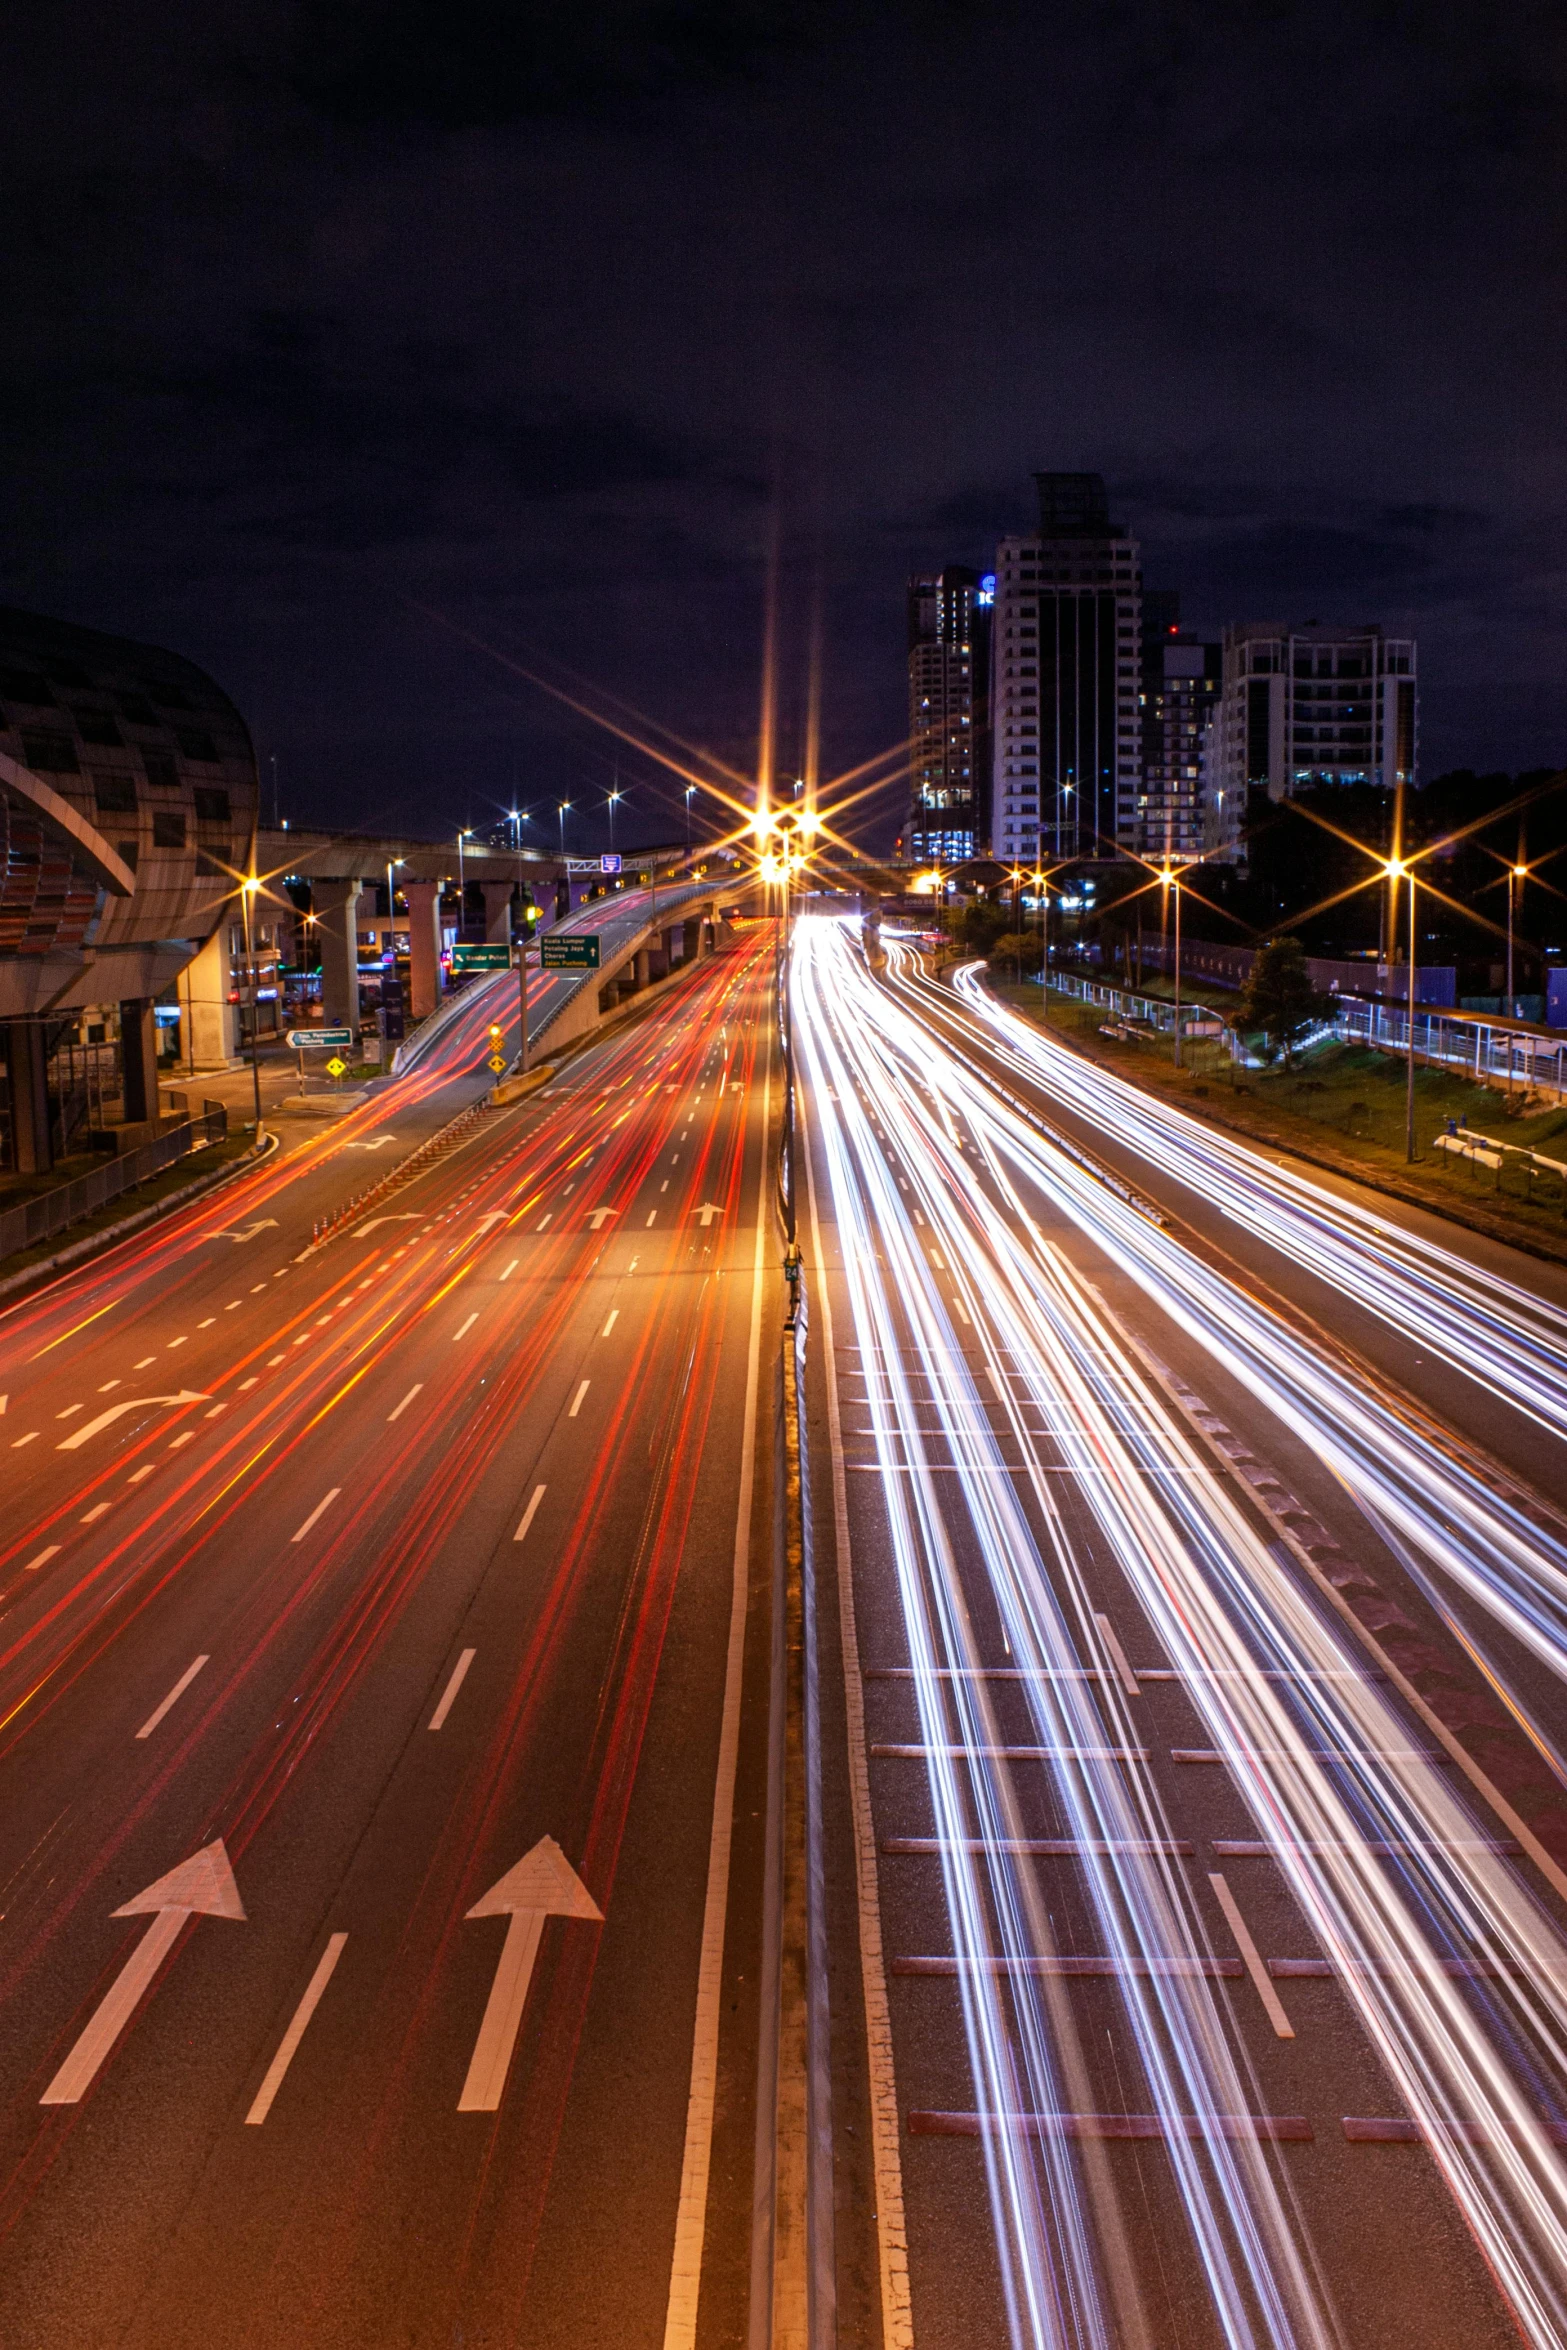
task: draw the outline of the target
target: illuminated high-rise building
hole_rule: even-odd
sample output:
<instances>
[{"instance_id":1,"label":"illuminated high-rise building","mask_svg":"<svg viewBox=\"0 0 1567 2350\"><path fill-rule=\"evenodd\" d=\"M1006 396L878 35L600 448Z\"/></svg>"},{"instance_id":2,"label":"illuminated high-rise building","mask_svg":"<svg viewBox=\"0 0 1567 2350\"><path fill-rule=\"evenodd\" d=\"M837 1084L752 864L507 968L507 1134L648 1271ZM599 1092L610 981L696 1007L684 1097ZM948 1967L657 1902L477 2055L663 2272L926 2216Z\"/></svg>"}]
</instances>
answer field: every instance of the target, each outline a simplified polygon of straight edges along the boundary
<instances>
[{"instance_id":1,"label":"illuminated high-rise building","mask_svg":"<svg viewBox=\"0 0 1567 2350\"><path fill-rule=\"evenodd\" d=\"M911 805L905 836L907 852L916 862L949 865L971 858L983 844L983 792L989 765L990 650L994 579L965 566L951 564L938 573L919 575L910 580L908 595L908 667Z\"/></svg>"}]
</instances>

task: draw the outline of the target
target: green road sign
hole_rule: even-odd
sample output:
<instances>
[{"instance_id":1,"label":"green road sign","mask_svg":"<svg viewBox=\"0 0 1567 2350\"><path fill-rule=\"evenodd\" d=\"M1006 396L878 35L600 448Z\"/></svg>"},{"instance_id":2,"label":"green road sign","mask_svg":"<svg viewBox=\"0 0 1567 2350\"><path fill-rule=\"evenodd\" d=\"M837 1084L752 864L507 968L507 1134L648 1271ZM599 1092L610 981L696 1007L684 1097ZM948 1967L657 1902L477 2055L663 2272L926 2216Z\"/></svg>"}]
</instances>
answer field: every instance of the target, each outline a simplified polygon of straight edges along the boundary
<instances>
[{"instance_id":1,"label":"green road sign","mask_svg":"<svg viewBox=\"0 0 1567 2350\"><path fill-rule=\"evenodd\" d=\"M540 940L541 966L544 970L572 970L595 969L600 968L600 941L596 934L572 934L564 936L546 933Z\"/></svg>"},{"instance_id":2,"label":"green road sign","mask_svg":"<svg viewBox=\"0 0 1567 2350\"><path fill-rule=\"evenodd\" d=\"M285 1040L291 1049L349 1048L354 1043L354 1031L347 1027L329 1027L319 1029L289 1030Z\"/></svg>"},{"instance_id":3,"label":"green road sign","mask_svg":"<svg viewBox=\"0 0 1567 2350\"><path fill-rule=\"evenodd\" d=\"M504 970L510 967L511 951L506 943L464 944L453 945L451 956L451 968L454 975Z\"/></svg>"}]
</instances>

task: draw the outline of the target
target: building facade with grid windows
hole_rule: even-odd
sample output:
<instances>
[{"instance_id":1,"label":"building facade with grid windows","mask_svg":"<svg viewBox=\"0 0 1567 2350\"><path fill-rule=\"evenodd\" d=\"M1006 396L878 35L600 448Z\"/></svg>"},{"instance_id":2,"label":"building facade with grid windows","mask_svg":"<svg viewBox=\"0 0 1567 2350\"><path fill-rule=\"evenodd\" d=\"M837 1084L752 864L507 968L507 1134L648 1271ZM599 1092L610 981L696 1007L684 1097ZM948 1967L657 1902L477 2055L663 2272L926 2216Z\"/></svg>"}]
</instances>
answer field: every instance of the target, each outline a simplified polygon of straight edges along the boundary
<instances>
[{"instance_id":1,"label":"building facade with grid windows","mask_svg":"<svg viewBox=\"0 0 1567 2350\"><path fill-rule=\"evenodd\" d=\"M990 652L995 579L965 566L954 565L910 579L908 594L908 671L911 805L906 834L907 853L920 864L953 865L971 858L986 845L984 785L989 769Z\"/></svg>"}]
</instances>

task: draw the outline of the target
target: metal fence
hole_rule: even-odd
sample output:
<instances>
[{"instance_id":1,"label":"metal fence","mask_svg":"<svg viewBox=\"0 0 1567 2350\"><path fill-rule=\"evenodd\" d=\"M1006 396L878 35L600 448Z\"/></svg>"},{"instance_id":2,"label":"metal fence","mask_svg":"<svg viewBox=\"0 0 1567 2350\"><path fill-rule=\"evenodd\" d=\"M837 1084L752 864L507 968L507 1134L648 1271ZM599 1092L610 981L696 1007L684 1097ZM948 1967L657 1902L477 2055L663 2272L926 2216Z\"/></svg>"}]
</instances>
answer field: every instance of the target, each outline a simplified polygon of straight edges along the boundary
<instances>
[{"instance_id":1,"label":"metal fence","mask_svg":"<svg viewBox=\"0 0 1567 2350\"><path fill-rule=\"evenodd\" d=\"M1542 1036L1501 1024L1493 1027L1476 1015L1456 1016L1416 1007L1414 1042L1416 1060L1445 1066L1478 1082L1567 1095L1567 1040ZM1342 998L1338 999L1336 1029L1340 1038L1365 1042L1392 1051L1409 1050L1408 1012L1399 1004Z\"/></svg>"},{"instance_id":2,"label":"metal fence","mask_svg":"<svg viewBox=\"0 0 1567 2350\"><path fill-rule=\"evenodd\" d=\"M222 1105L208 1102L201 1116L189 1119L145 1146L110 1160L81 1177L0 1212L0 1259L46 1240L91 1215L116 1198L195 1151L225 1140L228 1127L227 1111Z\"/></svg>"}]
</instances>

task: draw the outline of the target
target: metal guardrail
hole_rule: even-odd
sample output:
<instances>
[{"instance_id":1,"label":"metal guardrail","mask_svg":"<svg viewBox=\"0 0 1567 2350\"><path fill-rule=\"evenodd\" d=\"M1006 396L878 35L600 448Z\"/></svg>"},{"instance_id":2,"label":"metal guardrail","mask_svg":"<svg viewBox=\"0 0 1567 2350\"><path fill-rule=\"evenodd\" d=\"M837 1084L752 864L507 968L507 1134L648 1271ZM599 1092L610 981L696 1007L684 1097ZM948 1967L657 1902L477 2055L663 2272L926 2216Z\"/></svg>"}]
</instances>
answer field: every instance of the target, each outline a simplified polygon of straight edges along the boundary
<instances>
[{"instance_id":1,"label":"metal guardrail","mask_svg":"<svg viewBox=\"0 0 1567 2350\"><path fill-rule=\"evenodd\" d=\"M222 1105L208 1104L200 1117L189 1119L150 1143L106 1162L87 1174L0 1213L0 1259L37 1244L93 1214L118 1197L197 1150L227 1139L228 1113Z\"/></svg>"}]
</instances>

